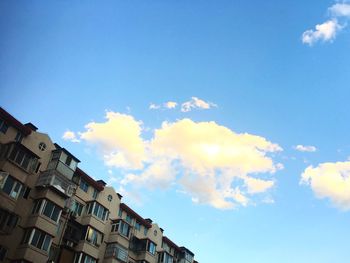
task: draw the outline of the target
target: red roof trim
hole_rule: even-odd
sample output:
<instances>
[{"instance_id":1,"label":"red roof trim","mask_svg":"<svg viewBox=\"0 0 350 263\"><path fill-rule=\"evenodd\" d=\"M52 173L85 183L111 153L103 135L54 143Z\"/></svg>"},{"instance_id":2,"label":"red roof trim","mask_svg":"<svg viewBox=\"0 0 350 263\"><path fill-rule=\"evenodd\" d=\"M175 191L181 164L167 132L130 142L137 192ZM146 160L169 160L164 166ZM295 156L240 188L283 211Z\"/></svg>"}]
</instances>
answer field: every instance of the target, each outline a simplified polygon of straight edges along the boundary
<instances>
[{"instance_id":1,"label":"red roof trim","mask_svg":"<svg viewBox=\"0 0 350 263\"><path fill-rule=\"evenodd\" d=\"M30 128L25 126L19 121L5 110L1 107L0 108L0 117L4 119L5 122L9 125L14 127L20 131L24 136L28 136L32 131Z\"/></svg>"},{"instance_id":2,"label":"red roof trim","mask_svg":"<svg viewBox=\"0 0 350 263\"><path fill-rule=\"evenodd\" d=\"M126 212L136 219L139 223L143 225L147 228L151 228L153 226L143 218L128 206L124 203L121 203L120 205L120 209L124 210Z\"/></svg>"},{"instance_id":3,"label":"red roof trim","mask_svg":"<svg viewBox=\"0 0 350 263\"><path fill-rule=\"evenodd\" d=\"M164 235L162 239L163 241L164 242L168 244L172 247L179 251L181 251L181 250L175 243L165 236Z\"/></svg>"},{"instance_id":4,"label":"red roof trim","mask_svg":"<svg viewBox=\"0 0 350 263\"><path fill-rule=\"evenodd\" d=\"M85 181L90 185L96 189L96 190L101 191L104 189L104 186L96 181L79 168L77 168L75 172L76 173Z\"/></svg>"}]
</instances>

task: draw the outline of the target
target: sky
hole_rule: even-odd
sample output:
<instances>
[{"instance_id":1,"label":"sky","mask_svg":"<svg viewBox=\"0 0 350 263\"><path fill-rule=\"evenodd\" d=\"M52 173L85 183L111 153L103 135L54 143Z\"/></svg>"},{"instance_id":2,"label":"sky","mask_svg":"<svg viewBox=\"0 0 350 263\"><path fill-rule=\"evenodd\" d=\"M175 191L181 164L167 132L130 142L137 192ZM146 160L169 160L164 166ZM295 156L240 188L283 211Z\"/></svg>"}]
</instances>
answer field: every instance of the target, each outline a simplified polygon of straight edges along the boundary
<instances>
[{"instance_id":1,"label":"sky","mask_svg":"<svg viewBox=\"0 0 350 263\"><path fill-rule=\"evenodd\" d=\"M123 195L123 200L145 218L150 217L166 230L164 234L176 243L188 247L199 262L265 263L293 262L344 263L350 259L350 137L349 133L350 59L350 2L344 1L237 1L182 0L106 1L5 1L0 1L0 105L22 122L31 122L81 160L79 167L96 179L103 179Z\"/></svg>"}]
</instances>

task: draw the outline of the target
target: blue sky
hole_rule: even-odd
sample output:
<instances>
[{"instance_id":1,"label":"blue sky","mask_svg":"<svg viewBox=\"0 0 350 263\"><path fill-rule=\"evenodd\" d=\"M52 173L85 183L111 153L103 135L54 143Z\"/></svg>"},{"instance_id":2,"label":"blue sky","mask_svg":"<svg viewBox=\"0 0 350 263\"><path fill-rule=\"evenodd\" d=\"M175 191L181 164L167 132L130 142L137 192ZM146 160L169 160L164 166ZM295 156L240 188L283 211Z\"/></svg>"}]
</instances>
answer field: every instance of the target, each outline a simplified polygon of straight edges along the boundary
<instances>
[{"instance_id":1,"label":"blue sky","mask_svg":"<svg viewBox=\"0 0 350 263\"><path fill-rule=\"evenodd\" d=\"M300 262L337 263L348 262L350 237L350 154L349 131L350 33L347 23L350 16L350 3L331 1L214 1L0 1L0 104L22 122L31 121L55 141L68 149L82 161L80 167L92 176L106 180L124 195L124 200L142 215L158 222L172 240L191 249L200 263L223 262L255 263Z\"/></svg>"}]
</instances>

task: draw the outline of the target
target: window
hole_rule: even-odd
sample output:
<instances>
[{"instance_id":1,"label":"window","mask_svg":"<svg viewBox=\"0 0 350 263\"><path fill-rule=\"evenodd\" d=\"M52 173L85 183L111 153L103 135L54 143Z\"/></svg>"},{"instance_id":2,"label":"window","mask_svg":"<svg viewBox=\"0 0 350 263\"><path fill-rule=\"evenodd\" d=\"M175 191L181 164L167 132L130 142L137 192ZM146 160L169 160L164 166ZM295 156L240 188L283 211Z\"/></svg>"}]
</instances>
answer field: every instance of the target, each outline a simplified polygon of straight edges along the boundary
<instances>
[{"instance_id":1,"label":"window","mask_svg":"<svg viewBox=\"0 0 350 263\"><path fill-rule=\"evenodd\" d=\"M0 261L3 261L5 258L7 251L7 249L0 245Z\"/></svg>"},{"instance_id":2,"label":"window","mask_svg":"<svg viewBox=\"0 0 350 263\"><path fill-rule=\"evenodd\" d=\"M160 261L158 262L163 263L173 263L173 257L167 253L165 252L163 252L160 257Z\"/></svg>"},{"instance_id":3,"label":"window","mask_svg":"<svg viewBox=\"0 0 350 263\"><path fill-rule=\"evenodd\" d=\"M52 220L57 223L61 213L61 208L56 205L52 202L46 199L35 200L34 205L32 210L32 214L40 214L44 215Z\"/></svg>"},{"instance_id":4,"label":"window","mask_svg":"<svg viewBox=\"0 0 350 263\"><path fill-rule=\"evenodd\" d=\"M0 171L0 189L2 189L4 185L9 174L9 173L2 171Z\"/></svg>"},{"instance_id":5,"label":"window","mask_svg":"<svg viewBox=\"0 0 350 263\"><path fill-rule=\"evenodd\" d=\"M115 243L110 243L112 244L108 244L106 250L105 257L112 257L118 260L123 262L127 262L128 258L128 250Z\"/></svg>"},{"instance_id":6,"label":"window","mask_svg":"<svg viewBox=\"0 0 350 263\"><path fill-rule=\"evenodd\" d=\"M84 205L80 203L75 200L74 199L71 210L75 213L77 214L75 215L81 216Z\"/></svg>"},{"instance_id":7,"label":"window","mask_svg":"<svg viewBox=\"0 0 350 263\"><path fill-rule=\"evenodd\" d=\"M118 215L121 219L122 215L122 211L123 210L119 209Z\"/></svg>"},{"instance_id":8,"label":"window","mask_svg":"<svg viewBox=\"0 0 350 263\"><path fill-rule=\"evenodd\" d=\"M102 242L103 238L103 234L90 226L88 226L85 239L90 243L96 246L100 246Z\"/></svg>"},{"instance_id":9,"label":"window","mask_svg":"<svg viewBox=\"0 0 350 263\"><path fill-rule=\"evenodd\" d=\"M117 232L126 237L129 238L131 228L130 225L122 220L118 220L117 222L112 224L112 228L111 232Z\"/></svg>"},{"instance_id":10,"label":"window","mask_svg":"<svg viewBox=\"0 0 350 263\"><path fill-rule=\"evenodd\" d=\"M150 241L148 241L147 247L147 251L151 253L153 255L155 255L156 249L156 244L154 242Z\"/></svg>"},{"instance_id":11,"label":"window","mask_svg":"<svg viewBox=\"0 0 350 263\"><path fill-rule=\"evenodd\" d=\"M93 199L97 199L98 195L98 191L95 189L94 188L93 195Z\"/></svg>"},{"instance_id":12,"label":"window","mask_svg":"<svg viewBox=\"0 0 350 263\"><path fill-rule=\"evenodd\" d=\"M108 209L107 209L98 203L96 202L90 202L92 203L88 203L87 208L87 214L92 214L96 216L98 218L104 221L104 220L108 219L109 213Z\"/></svg>"},{"instance_id":13,"label":"window","mask_svg":"<svg viewBox=\"0 0 350 263\"><path fill-rule=\"evenodd\" d=\"M144 231L144 235L147 236L148 232L148 230L145 226Z\"/></svg>"},{"instance_id":14,"label":"window","mask_svg":"<svg viewBox=\"0 0 350 263\"><path fill-rule=\"evenodd\" d=\"M21 143L23 138L23 134L22 133L18 131L16 135L15 140L16 142L20 142Z\"/></svg>"},{"instance_id":15,"label":"window","mask_svg":"<svg viewBox=\"0 0 350 263\"><path fill-rule=\"evenodd\" d=\"M6 177L2 177L0 180L1 181L3 182L3 185L2 189L4 193L15 199L16 199L19 197L23 184L16 180L11 176L7 175ZM0 186L1 188L1 183Z\"/></svg>"},{"instance_id":16,"label":"window","mask_svg":"<svg viewBox=\"0 0 350 263\"><path fill-rule=\"evenodd\" d=\"M19 220L19 217L15 214L9 212L3 209L0 209L0 233L10 234L12 231L16 226Z\"/></svg>"},{"instance_id":17,"label":"window","mask_svg":"<svg viewBox=\"0 0 350 263\"><path fill-rule=\"evenodd\" d=\"M45 143L44 142L40 142L38 146L38 147L40 151L44 151L46 148L47 147Z\"/></svg>"},{"instance_id":18,"label":"window","mask_svg":"<svg viewBox=\"0 0 350 263\"><path fill-rule=\"evenodd\" d=\"M81 179L80 183L80 187L79 185L80 189L81 189L85 192L89 191L88 190L89 185L86 183L88 182L86 182L82 179Z\"/></svg>"},{"instance_id":19,"label":"window","mask_svg":"<svg viewBox=\"0 0 350 263\"><path fill-rule=\"evenodd\" d=\"M13 145L10 151L8 158L15 163L25 170L28 171L33 167L35 168L36 166L37 159L32 157L29 153L25 152L24 150L19 148L17 145Z\"/></svg>"},{"instance_id":20,"label":"window","mask_svg":"<svg viewBox=\"0 0 350 263\"><path fill-rule=\"evenodd\" d=\"M129 222L127 223L132 224L132 217L131 216L127 214L126 218L126 222Z\"/></svg>"},{"instance_id":21,"label":"window","mask_svg":"<svg viewBox=\"0 0 350 263\"><path fill-rule=\"evenodd\" d=\"M187 261L192 262L193 260L193 255L190 254L186 252L185 255L186 262Z\"/></svg>"},{"instance_id":22,"label":"window","mask_svg":"<svg viewBox=\"0 0 350 263\"><path fill-rule=\"evenodd\" d=\"M107 199L110 203L111 202L113 198L112 195L108 195Z\"/></svg>"},{"instance_id":23,"label":"window","mask_svg":"<svg viewBox=\"0 0 350 263\"><path fill-rule=\"evenodd\" d=\"M51 245L52 237L46 233L41 230L34 228L32 229L27 229L24 236L23 241L24 244L28 244L38 248L45 251L49 251L50 245Z\"/></svg>"},{"instance_id":24,"label":"window","mask_svg":"<svg viewBox=\"0 0 350 263\"><path fill-rule=\"evenodd\" d=\"M3 134L7 134L6 133L8 129L8 125L2 120L0 120L0 132L2 132Z\"/></svg>"},{"instance_id":25,"label":"window","mask_svg":"<svg viewBox=\"0 0 350 263\"><path fill-rule=\"evenodd\" d=\"M135 229L138 231L142 230L141 229L141 224L140 223L136 221L135 225Z\"/></svg>"},{"instance_id":26,"label":"window","mask_svg":"<svg viewBox=\"0 0 350 263\"><path fill-rule=\"evenodd\" d=\"M90 256L84 253L80 252L75 255L75 258L74 263L97 263L97 260Z\"/></svg>"}]
</instances>

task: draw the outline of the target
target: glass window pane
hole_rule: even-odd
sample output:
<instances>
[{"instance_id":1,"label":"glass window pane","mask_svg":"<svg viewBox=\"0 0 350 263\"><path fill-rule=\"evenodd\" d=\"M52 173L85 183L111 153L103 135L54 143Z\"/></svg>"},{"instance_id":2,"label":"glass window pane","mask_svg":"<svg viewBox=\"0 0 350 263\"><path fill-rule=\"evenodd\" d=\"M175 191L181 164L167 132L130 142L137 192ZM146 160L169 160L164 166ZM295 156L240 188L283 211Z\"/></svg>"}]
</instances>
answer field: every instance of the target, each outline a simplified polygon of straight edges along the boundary
<instances>
[{"instance_id":1,"label":"glass window pane","mask_svg":"<svg viewBox=\"0 0 350 263\"><path fill-rule=\"evenodd\" d=\"M44 209L43 214L48 217L51 218L52 213L54 209L54 204L51 202L46 200L46 204Z\"/></svg>"},{"instance_id":2,"label":"glass window pane","mask_svg":"<svg viewBox=\"0 0 350 263\"><path fill-rule=\"evenodd\" d=\"M14 179L10 176L8 176L4 186L3 189L3 190L6 194L10 195L14 182Z\"/></svg>"},{"instance_id":3,"label":"glass window pane","mask_svg":"<svg viewBox=\"0 0 350 263\"><path fill-rule=\"evenodd\" d=\"M42 247L43 250L48 251L49 249L50 244L51 240L51 237L49 235L45 235L45 239Z\"/></svg>"},{"instance_id":4,"label":"glass window pane","mask_svg":"<svg viewBox=\"0 0 350 263\"><path fill-rule=\"evenodd\" d=\"M51 219L55 221L56 222L57 222L61 209L59 207L55 206L52 214Z\"/></svg>"},{"instance_id":5,"label":"glass window pane","mask_svg":"<svg viewBox=\"0 0 350 263\"><path fill-rule=\"evenodd\" d=\"M22 185L20 183L16 182L15 183L15 184L11 193L10 196L14 198L17 198L20 192L21 188Z\"/></svg>"},{"instance_id":6,"label":"glass window pane","mask_svg":"<svg viewBox=\"0 0 350 263\"><path fill-rule=\"evenodd\" d=\"M21 164L22 160L23 160L24 156L25 155L23 151L19 151L16 157L15 161L17 164Z\"/></svg>"},{"instance_id":7,"label":"glass window pane","mask_svg":"<svg viewBox=\"0 0 350 263\"><path fill-rule=\"evenodd\" d=\"M34 229L31 231L34 231L34 234L31 242L30 243L31 245L36 246L38 245L39 240L40 236L40 232L38 230Z\"/></svg>"},{"instance_id":8,"label":"glass window pane","mask_svg":"<svg viewBox=\"0 0 350 263\"><path fill-rule=\"evenodd\" d=\"M27 154L26 156L25 154L24 159L21 165L23 167L21 168L27 169L30 161L30 158Z\"/></svg>"}]
</instances>

